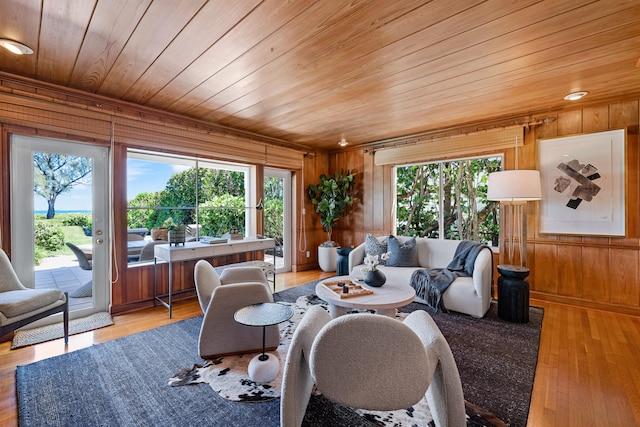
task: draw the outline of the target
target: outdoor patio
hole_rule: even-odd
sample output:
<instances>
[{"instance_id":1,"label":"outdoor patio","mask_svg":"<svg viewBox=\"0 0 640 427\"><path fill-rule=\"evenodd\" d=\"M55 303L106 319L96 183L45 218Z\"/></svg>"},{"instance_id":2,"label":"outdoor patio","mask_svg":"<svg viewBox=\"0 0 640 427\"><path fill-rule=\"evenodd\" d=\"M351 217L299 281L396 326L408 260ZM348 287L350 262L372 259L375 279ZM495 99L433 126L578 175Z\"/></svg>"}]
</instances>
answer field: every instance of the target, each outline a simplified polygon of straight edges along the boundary
<instances>
[{"instance_id":1,"label":"outdoor patio","mask_svg":"<svg viewBox=\"0 0 640 427\"><path fill-rule=\"evenodd\" d=\"M35 287L40 289L45 288L52 288L59 289L66 292L70 292L80 287L92 279L92 271L83 270L79 267L75 256L60 256L43 259L40 265L35 267ZM92 297L84 297L82 298L69 298L69 305L70 311L91 307L92 305Z\"/></svg>"}]
</instances>

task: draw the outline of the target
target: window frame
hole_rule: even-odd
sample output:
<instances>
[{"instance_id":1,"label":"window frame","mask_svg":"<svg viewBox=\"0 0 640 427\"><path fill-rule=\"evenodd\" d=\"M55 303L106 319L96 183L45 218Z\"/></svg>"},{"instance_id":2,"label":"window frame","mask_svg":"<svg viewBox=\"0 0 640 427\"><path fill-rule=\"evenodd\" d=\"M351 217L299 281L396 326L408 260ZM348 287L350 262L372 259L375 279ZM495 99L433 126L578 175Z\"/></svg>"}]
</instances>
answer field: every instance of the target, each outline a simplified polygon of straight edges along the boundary
<instances>
[{"instance_id":1,"label":"window frame","mask_svg":"<svg viewBox=\"0 0 640 427\"><path fill-rule=\"evenodd\" d=\"M138 149L128 148L126 152L126 162L128 167L130 160L140 160L150 162L164 163L170 165L183 165L189 168L196 167L196 183L201 168L239 172L244 173L244 209L245 219L244 230L245 236L257 235L257 216L251 201L256 199L257 189L256 181L257 175L255 165L238 163L209 159L196 156L192 156ZM131 208L128 203L136 196L129 196L129 168L127 168L127 191L125 206L126 212L133 210L195 210L195 225L200 224L200 211L211 208L199 206L205 200L200 200L197 184L195 188L195 206L142 206ZM196 226L196 237L199 237L200 227ZM130 267L136 264L129 263ZM128 218L126 222L129 228Z\"/></svg>"},{"instance_id":2,"label":"window frame","mask_svg":"<svg viewBox=\"0 0 640 427\"><path fill-rule=\"evenodd\" d=\"M445 221L445 216L443 215L445 194L444 195L443 175L442 170L445 163L469 161L469 160L492 159L500 159L500 166L498 170L504 170L505 157L504 153L493 153L487 154L454 158L449 158L413 163L408 163L393 165L392 169L393 191L392 224L393 233L398 234L398 219L397 215L398 209L398 187L397 183L398 175L398 168L423 165L429 165L438 164L439 183L438 194L438 240L452 240L446 238ZM497 209L497 215L499 215L499 209Z\"/></svg>"}]
</instances>

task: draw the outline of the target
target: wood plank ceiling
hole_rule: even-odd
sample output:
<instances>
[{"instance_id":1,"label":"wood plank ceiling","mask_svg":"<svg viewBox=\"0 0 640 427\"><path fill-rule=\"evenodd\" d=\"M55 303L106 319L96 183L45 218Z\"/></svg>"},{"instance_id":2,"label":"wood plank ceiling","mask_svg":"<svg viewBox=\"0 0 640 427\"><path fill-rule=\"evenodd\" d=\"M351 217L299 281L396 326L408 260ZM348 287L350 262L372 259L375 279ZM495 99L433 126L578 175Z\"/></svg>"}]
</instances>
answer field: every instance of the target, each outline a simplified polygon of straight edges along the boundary
<instances>
[{"instance_id":1,"label":"wood plank ceiling","mask_svg":"<svg viewBox=\"0 0 640 427\"><path fill-rule=\"evenodd\" d=\"M356 145L464 124L499 120L572 107L562 96L577 89L590 92L581 102L601 102L640 93L640 1L554 0L432 0L290 0L3 0L0 4L0 37L17 40L33 48L34 55L15 56L0 48L0 71L93 93L321 149L335 150L341 137Z\"/></svg>"}]
</instances>

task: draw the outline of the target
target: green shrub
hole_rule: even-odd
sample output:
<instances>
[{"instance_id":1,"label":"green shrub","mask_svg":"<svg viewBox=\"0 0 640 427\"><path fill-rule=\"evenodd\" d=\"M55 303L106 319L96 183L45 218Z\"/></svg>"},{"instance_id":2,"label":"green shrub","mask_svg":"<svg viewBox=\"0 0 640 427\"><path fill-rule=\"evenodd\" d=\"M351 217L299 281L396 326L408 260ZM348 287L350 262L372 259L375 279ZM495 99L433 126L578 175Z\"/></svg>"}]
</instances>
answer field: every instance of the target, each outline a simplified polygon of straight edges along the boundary
<instances>
[{"instance_id":1,"label":"green shrub","mask_svg":"<svg viewBox=\"0 0 640 427\"><path fill-rule=\"evenodd\" d=\"M41 221L36 221L34 225L34 241L36 246L49 251L55 251L63 247L65 238L64 233L60 227L56 227Z\"/></svg>"},{"instance_id":2,"label":"green shrub","mask_svg":"<svg viewBox=\"0 0 640 427\"><path fill-rule=\"evenodd\" d=\"M48 252L36 246L34 249L34 265L39 266L42 259L47 257L48 256Z\"/></svg>"},{"instance_id":3,"label":"green shrub","mask_svg":"<svg viewBox=\"0 0 640 427\"><path fill-rule=\"evenodd\" d=\"M91 214L66 214L60 215L62 218L62 224L65 226L75 226L86 227L91 228Z\"/></svg>"},{"instance_id":4,"label":"green shrub","mask_svg":"<svg viewBox=\"0 0 640 427\"><path fill-rule=\"evenodd\" d=\"M244 198L229 195L215 196L209 201L201 205L200 214L201 235L214 236L221 236L233 229L239 230L239 232L244 233L245 223L245 207Z\"/></svg>"},{"instance_id":5,"label":"green shrub","mask_svg":"<svg viewBox=\"0 0 640 427\"><path fill-rule=\"evenodd\" d=\"M277 246L283 246L283 230L284 226L283 199L266 199L265 201L263 214L264 216L264 235L271 238L274 238Z\"/></svg>"}]
</instances>

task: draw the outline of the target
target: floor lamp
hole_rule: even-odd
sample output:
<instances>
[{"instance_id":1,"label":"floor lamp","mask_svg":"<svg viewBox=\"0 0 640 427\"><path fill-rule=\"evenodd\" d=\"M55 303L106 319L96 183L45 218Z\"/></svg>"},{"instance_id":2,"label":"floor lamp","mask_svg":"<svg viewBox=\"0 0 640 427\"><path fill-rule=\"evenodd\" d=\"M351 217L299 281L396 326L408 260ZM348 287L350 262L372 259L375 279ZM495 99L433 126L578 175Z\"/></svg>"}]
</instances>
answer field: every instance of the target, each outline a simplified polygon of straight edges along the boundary
<instances>
[{"instance_id":1,"label":"floor lamp","mask_svg":"<svg viewBox=\"0 0 640 427\"><path fill-rule=\"evenodd\" d=\"M526 267L527 256L526 251L526 225L527 221L526 214L526 201L541 200L541 184L539 170L515 170L497 171L489 174L488 183L487 200L500 201L500 225L499 256L500 264L518 265Z\"/></svg>"},{"instance_id":2,"label":"floor lamp","mask_svg":"<svg viewBox=\"0 0 640 427\"><path fill-rule=\"evenodd\" d=\"M264 209L263 198L260 198L259 202L258 203L255 208L257 212L257 216L259 217L257 226L258 224L261 232L257 235L259 235L263 237L265 236L264 223Z\"/></svg>"}]
</instances>

